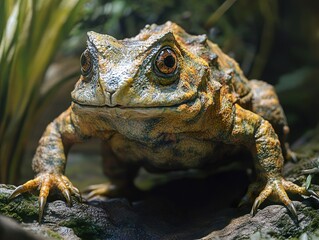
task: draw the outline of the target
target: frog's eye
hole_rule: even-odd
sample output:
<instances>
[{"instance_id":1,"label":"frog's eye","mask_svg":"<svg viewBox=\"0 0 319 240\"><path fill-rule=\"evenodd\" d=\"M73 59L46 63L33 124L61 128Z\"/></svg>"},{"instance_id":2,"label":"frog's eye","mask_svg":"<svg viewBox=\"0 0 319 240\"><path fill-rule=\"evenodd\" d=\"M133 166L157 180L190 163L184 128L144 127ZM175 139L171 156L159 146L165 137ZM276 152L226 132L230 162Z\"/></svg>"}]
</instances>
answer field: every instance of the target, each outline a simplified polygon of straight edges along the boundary
<instances>
[{"instance_id":1,"label":"frog's eye","mask_svg":"<svg viewBox=\"0 0 319 240\"><path fill-rule=\"evenodd\" d=\"M87 48L82 54L80 58L81 68L81 72L84 77L88 76L90 73L92 69L92 60L90 52L89 52Z\"/></svg>"},{"instance_id":2,"label":"frog's eye","mask_svg":"<svg viewBox=\"0 0 319 240\"><path fill-rule=\"evenodd\" d=\"M173 76L176 72L177 68L177 58L176 54L172 48L168 47L163 47L158 53L155 59L155 64L157 72L157 76L158 75L162 77L169 77Z\"/></svg>"}]
</instances>

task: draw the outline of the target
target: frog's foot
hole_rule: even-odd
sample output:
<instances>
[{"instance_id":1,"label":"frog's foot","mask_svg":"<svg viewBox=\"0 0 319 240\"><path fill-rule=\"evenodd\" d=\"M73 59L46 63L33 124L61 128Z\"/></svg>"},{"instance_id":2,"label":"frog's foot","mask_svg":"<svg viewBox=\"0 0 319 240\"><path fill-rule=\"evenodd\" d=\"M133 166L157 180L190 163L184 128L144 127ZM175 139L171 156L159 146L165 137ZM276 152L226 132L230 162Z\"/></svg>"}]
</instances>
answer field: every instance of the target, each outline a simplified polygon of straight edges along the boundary
<instances>
[{"instance_id":1,"label":"frog's foot","mask_svg":"<svg viewBox=\"0 0 319 240\"><path fill-rule=\"evenodd\" d=\"M295 194L310 196L315 197L318 201L319 197L315 192L311 190L307 190L305 187L301 187L293 183L282 178L277 178L275 179L270 179L267 183L263 190L260 192L259 196L255 199L251 212L252 215L255 215L260 204L269 197L271 197L278 201L282 202L288 209L296 220L298 220L297 213L295 207L293 203L289 198L286 192L286 191Z\"/></svg>"},{"instance_id":2,"label":"frog's foot","mask_svg":"<svg viewBox=\"0 0 319 240\"><path fill-rule=\"evenodd\" d=\"M297 163L299 159L298 155L293 151L290 148L288 143L285 143L286 148L286 152L285 159L288 161L292 161L293 163Z\"/></svg>"},{"instance_id":3,"label":"frog's foot","mask_svg":"<svg viewBox=\"0 0 319 240\"><path fill-rule=\"evenodd\" d=\"M112 195L112 193L116 192L116 186L110 183L105 183L101 184L98 184L89 186L89 187L84 190L84 198L87 200L92 200L98 198L102 198L107 196Z\"/></svg>"},{"instance_id":4,"label":"frog's foot","mask_svg":"<svg viewBox=\"0 0 319 240\"><path fill-rule=\"evenodd\" d=\"M111 197L119 197L130 196L136 193L137 189L132 183L130 186L121 184L115 184L111 182L107 182L107 183L92 185L88 187L88 188L84 190L84 198L87 200L91 200L100 198Z\"/></svg>"},{"instance_id":5,"label":"frog's foot","mask_svg":"<svg viewBox=\"0 0 319 240\"><path fill-rule=\"evenodd\" d=\"M79 190L73 186L69 179L61 174L48 173L44 173L39 175L34 179L29 181L24 184L17 187L12 193L9 198L10 200L14 198L22 193L31 191L39 188L39 222L41 221L43 214L44 209L47 199L49 192L52 188L56 188L60 190L65 198L69 206L71 206L71 193L77 197L81 200L81 196Z\"/></svg>"},{"instance_id":6,"label":"frog's foot","mask_svg":"<svg viewBox=\"0 0 319 240\"><path fill-rule=\"evenodd\" d=\"M255 182L250 184L248 188L247 192L244 197L243 197L238 205L238 207L240 207L250 205L253 203L256 197L260 193L264 186L265 185L261 182L263 181L257 181Z\"/></svg>"},{"instance_id":7,"label":"frog's foot","mask_svg":"<svg viewBox=\"0 0 319 240\"><path fill-rule=\"evenodd\" d=\"M305 175L308 174L319 174L319 168L317 167L313 167L315 168L305 169L301 170L301 173Z\"/></svg>"}]
</instances>

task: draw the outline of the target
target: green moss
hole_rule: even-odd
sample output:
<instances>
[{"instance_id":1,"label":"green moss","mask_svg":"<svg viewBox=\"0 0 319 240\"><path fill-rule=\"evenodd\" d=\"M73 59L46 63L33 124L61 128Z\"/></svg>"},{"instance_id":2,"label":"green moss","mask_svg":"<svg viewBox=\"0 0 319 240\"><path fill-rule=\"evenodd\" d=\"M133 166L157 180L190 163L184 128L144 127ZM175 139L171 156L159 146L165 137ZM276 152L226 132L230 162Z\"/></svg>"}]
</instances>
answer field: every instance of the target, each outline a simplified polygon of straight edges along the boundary
<instances>
[{"instance_id":1,"label":"green moss","mask_svg":"<svg viewBox=\"0 0 319 240\"><path fill-rule=\"evenodd\" d=\"M304 229L304 232L319 232L319 217L318 212L311 208L304 208L303 212L307 217L311 218L310 224Z\"/></svg>"},{"instance_id":2,"label":"green moss","mask_svg":"<svg viewBox=\"0 0 319 240\"><path fill-rule=\"evenodd\" d=\"M48 229L46 233L47 233L47 235L51 240L51 238L54 239L58 240L62 240L64 239L60 234L49 229Z\"/></svg>"},{"instance_id":3,"label":"green moss","mask_svg":"<svg viewBox=\"0 0 319 240\"><path fill-rule=\"evenodd\" d=\"M73 218L75 219L68 219L67 221L63 221L58 225L63 226L73 229L74 233L82 239L99 239L100 234L105 231L105 228L103 228L95 223L90 222L89 220L81 219Z\"/></svg>"},{"instance_id":4,"label":"green moss","mask_svg":"<svg viewBox=\"0 0 319 240\"><path fill-rule=\"evenodd\" d=\"M0 194L0 213L6 216L13 218L18 221L21 222L31 222L37 219L38 215L38 210L37 197L32 195L33 194L23 194L14 199L10 201L8 200L9 194L10 193L3 192L1 193ZM12 190L11 186L7 187L6 188Z\"/></svg>"}]
</instances>

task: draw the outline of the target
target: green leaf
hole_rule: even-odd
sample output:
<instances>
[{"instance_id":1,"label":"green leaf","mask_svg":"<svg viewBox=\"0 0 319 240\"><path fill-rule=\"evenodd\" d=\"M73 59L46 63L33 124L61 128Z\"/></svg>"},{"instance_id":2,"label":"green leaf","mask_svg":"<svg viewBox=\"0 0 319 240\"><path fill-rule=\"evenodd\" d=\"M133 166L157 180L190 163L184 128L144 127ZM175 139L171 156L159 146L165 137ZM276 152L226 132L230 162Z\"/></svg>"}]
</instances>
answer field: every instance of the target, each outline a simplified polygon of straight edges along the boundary
<instances>
[{"instance_id":1,"label":"green leaf","mask_svg":"<svg viewBox=\"0 0 319 240\"><path fill-rule=\"evenodd\" d=\"M311 173L309 176L308 174L305 185L306 189L309 189L311 184L312 178L313 177Z\"/></svg>"}]
</instances>

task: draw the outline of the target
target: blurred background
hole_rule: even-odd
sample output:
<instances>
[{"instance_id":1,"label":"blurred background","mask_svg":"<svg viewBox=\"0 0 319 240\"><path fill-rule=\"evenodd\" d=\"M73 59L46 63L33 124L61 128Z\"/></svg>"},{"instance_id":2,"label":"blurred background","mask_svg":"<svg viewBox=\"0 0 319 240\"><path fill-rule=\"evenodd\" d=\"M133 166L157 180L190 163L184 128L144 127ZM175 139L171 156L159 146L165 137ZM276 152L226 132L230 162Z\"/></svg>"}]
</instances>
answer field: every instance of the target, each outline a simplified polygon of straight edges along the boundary
<instances>
[{"instance_id":1,"label":"blurred background","mask_svg":"<svg viewBox=\"0 0 319 240\"><path fill-rule=\"evenodd\" d=\"M115 0L111 1L89 0L5 0L0 3L0 183L21 183L33 177L31 162L38 142L47 124L67 108L71 103L70 93L80 73L79 58L86 45L86 32L91 30L111 35L119 39L135 36L145 25L154 23L161 24L169 20L176 22L192 34L207 34L210 40L220 45L224 52L236 59L240 64L247 77L251 79L261 79L275 86L291 127L290 143L300 144L312 135L319 119L318 79L319 71L319 2L315 0L237 0L159 0ZM104 180L99 153L99 144L94 140L74 147L71 152L67 169L67 174L76 186L82 189L89 184L98 183ZM142 182L147 189L151 184Z\"/></svg>"}]
</instances>

